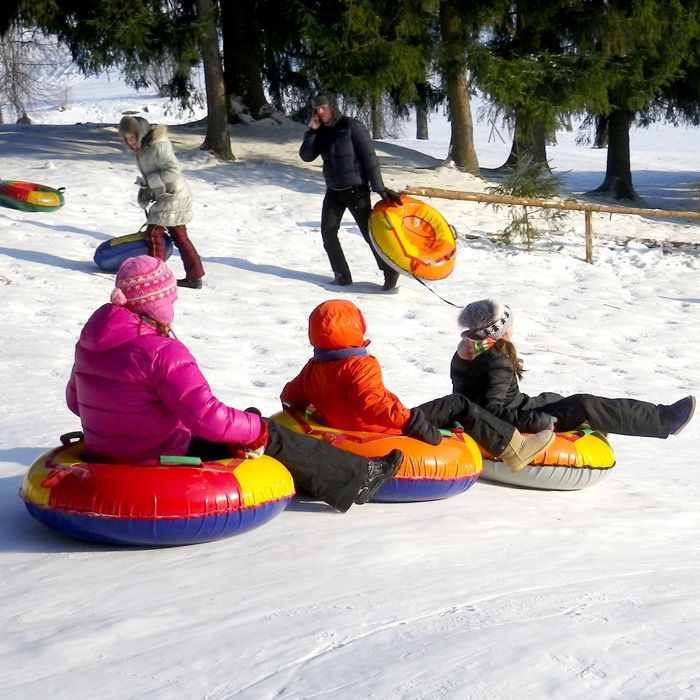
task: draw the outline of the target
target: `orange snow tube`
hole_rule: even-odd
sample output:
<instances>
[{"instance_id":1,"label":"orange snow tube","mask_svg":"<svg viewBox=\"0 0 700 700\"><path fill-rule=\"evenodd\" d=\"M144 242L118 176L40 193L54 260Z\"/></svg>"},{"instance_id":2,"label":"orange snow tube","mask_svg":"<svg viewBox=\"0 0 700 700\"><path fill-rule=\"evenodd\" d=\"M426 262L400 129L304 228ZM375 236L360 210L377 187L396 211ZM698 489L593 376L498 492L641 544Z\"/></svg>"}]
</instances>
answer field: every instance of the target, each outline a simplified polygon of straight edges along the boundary
<instances>
[{"instance_id":1,"label":"orange snow tube","mask_svg":"<svg viewBox=\"0 0 700 700\"><path fill-rule=\"evenodd\" d=\"M437 280L446 278L453 271L456 260L456 242L453 230L439 212L424 202L407 196L401 196L401 205L380 201L374 207L370 216L370 232L373 244L379 255L387 264L400 273L425 280Z\"/></svg>"}]
</instances>

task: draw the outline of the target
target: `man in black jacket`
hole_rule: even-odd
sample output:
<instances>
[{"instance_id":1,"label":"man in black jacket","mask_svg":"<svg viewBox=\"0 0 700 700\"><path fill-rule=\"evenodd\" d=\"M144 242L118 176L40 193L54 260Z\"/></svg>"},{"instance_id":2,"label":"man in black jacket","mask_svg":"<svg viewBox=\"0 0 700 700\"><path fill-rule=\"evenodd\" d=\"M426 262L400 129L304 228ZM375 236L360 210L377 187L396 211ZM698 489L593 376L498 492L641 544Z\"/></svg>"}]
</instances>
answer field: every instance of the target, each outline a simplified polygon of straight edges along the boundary
<instances>
[{"instance_id":1,"label":"man in black jacket","mask_svg":"<svg viewBox=\"0 0 700 700\"><path fill-rule=\"evenodd\" d=\"M399 274L379 257L370 241L369 220L371 209L370 188L379 194L383 200L398 203L399 195L384 186L379 165L368 130L356 119L344 115L339 111L334 95L322 91L313 98L311 103L314 113L300 149L300 157L306 162L311 162L321 155L323 162L323 172L327 188L323 203L321 226L323 242L334 274L334 285L352 285L352 276L338 238L339 227L345 210L349 209L363 236L372 250L378 266L384 274L383 291L395 290Z\"/></svg>"}]
</instances>

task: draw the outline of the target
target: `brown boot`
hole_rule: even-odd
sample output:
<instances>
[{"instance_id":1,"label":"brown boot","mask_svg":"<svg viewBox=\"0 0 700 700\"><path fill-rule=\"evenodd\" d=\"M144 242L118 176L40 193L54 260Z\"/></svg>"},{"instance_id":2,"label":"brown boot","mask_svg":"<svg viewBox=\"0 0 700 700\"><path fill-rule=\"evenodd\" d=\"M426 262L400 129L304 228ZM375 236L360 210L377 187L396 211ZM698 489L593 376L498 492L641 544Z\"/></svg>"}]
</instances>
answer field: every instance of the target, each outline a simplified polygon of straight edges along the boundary
<instances>
[{"instance_id":1,"label":"brown boot","mask_svg":"<svg viewBox=\"0 0 700 700\"><path fill-rule=\"evenodd\" d=\"M525 437L516 429L508 445L499 457L509 470L515 473L520 471L551 445L555 438L555 436L552 430L545 430Z\"/></svg>"}]
</instances>

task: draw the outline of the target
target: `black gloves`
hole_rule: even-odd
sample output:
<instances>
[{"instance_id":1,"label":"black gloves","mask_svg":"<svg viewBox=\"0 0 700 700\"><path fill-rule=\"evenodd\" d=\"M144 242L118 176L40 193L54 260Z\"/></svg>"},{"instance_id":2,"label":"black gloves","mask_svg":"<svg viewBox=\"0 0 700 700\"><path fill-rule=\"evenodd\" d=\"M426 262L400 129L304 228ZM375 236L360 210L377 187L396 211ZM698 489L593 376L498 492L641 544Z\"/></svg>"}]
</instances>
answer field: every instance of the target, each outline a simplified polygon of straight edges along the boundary
<instances>
[{"instance_id":1,"label":"black gloves","mask_svg":"<svg viewBox=\"0 0 700 700\"><path fill-rule=\"evenodd\" d=\"M415 438L432 445L436 445L440 444L442 436L439 430L428 422L423 412L415 408L411 410L410 418L401 432L406 436Z\"/></svg>"},{"instance_id":2,"label":"black gloves","mask_svg":"<svg viewBox=\"0 0 700 700\"><path fill-rule=\"evenodd\" d=\"M390 189L386 188L379 193L382 200L391 204L400 205L401 201L400 195L396 192Z\"/></svg>"}]
</instances>

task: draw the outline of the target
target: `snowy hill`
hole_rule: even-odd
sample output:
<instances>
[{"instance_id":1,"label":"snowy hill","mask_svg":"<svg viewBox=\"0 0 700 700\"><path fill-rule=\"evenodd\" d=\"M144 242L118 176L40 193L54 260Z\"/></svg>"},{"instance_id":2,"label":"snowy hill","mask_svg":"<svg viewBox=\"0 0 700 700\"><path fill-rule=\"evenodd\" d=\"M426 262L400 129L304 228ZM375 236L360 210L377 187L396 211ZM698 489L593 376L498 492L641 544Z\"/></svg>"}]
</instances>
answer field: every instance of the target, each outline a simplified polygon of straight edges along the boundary
<instances>
[{"instance_id":1,"label":"snowy hill","mask_svg":"<svg viewBox=\"0 0 700 700\"><path fill-rule=\"evenodd\" d=\"M362 505L341 516L320 503L297 499L273 522L238 537L190 547L151 549L108 547L61 538L31 519L16 494L27 466L77 423L62 398L79 330L93 309L107 300L114 280L91 262L95 247L109 237L135 231L143 221L136 200L136 166L119 142L115 124L126 109L169 123L175 147L195 197L195 219L189 227L207 271L202 291L183 290L176 306L175 332L193 351L219 399L241 408L256 404L266 415L279 409L278 392L311 355L305 328L309 312L324 299L342 296L360 305L387 385L409 406L450 392L449 361L459 338L455 309L407 277L394 297L365 293L381 277L350 217L343 222L341 239L358 286L333 289L319 231L323 187L319 163L305 164L297 157L302 125L266 123L232 129L236 163L223 164L198 149L203 133L197 114L170 118L161 99L128 91L117 81L74 82L69 111L48 105L32 113L33 126L0 126L3 177L65 187L66 206L53 213L24 213L0 207L0 366L3 379L0 429L0 545L2 568L0 697L12 700L38 698L383 698L615 698L694 699L700 696L699 419L668 441L612 436L617 464L605 482L578 492L530 491L480 481L463 495L438 502ZM489 295L508 302L515 312L516 341L527 365L524 391L588 392L668 403L690 393L700 394L700 299L697 250L597 242L594 266L583 262L583 214L572 214L568 231L545 238L534 253L496 246L488 237L504 226L504 216L481 204L432 201L458 230L478 237L461 241L456 271L432 288L458 306ZM634 183L650 207L671 197L690 207L699 176L697 132L660 127L633 134ZM386 183L397 189L411 184L478 191L488 184L443 166L449 134L443 118L435 116L429 143L406 138L378 144ZM574 145L574 134L563 134L549 153L574 193L601 183L606 154ZM596 234L700 242L697 224L626 216L596 217ZM489 143L490 125L478 123L477 146L484 168L503 162L510 144ZM169 264L180 277L181 261L174 255Z\"/></svg>"}]
</instances>

